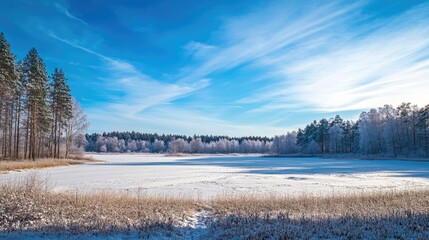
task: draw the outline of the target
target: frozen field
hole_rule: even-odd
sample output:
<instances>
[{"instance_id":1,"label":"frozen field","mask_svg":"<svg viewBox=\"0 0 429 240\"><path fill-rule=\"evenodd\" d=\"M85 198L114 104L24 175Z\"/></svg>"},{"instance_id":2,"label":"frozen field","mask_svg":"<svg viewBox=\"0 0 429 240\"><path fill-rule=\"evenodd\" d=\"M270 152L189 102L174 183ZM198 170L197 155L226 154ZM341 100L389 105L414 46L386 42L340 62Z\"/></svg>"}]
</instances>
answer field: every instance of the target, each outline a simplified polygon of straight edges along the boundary
<instances>
[{"instance_id":1,"label":"frozen field","mask_svg":"<svg viewBox=\"0 0 429 240\"><path fill-rule=\"evenodd\" d=\"M305 194L337 194L349 192L429 188L429 162L396 161L386 160L355 160L308 158L275 158L252 156L205 156L175 157L160 155L132 154L122 155L91 155L96 158L107 162L37 170L40 176L48 179L49 183L57 191L78 189L91 190L106 190L133 191L138 190L152 194L161 194L209 197L221 194L264 194L268 193L300 195ZM26 175L28 171L0 175L0 182L12 181Z\"/></svg>"}]
</instances>

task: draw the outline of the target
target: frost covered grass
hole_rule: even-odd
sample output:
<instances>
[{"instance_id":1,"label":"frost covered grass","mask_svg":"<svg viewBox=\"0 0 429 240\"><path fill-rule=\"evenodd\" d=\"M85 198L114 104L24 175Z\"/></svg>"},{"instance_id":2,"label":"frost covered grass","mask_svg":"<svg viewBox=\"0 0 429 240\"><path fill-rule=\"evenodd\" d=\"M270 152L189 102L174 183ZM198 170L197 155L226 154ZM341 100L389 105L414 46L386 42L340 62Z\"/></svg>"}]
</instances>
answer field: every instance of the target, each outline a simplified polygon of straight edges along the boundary
<instances>
[{"instance_id":1,"label":"frost covered grass","mask_svg":"<svg viewBox=\"0 0 429 240\"><path fill-rule=\"evenodd\" d=\"M168 197L155 197L104 192L87 193L73 192L57 192L49 191L45 182L34 174L18 182L5 184L0 187L0 233L27 232L37 232L45 234L57 234L61 233L74 234L90 233L94 235L120 233L139 233L140 238L161 231L170 231L184 219L198 205L195 200L191 199Z\"/></svg>"},{"instance_id":2,"label":"frost covered grass","mask_svg":"<svg viewBox=\"0 0 429 240\"><path fill-rule=\"evenodd\" d=\"M399 191L372 193L363 193L324 197L311 196L291 197L268 196L264 197L258 196L223 196L213 199L211 204L213 215L208 224L211 236L222 239L232 238L237 239L309 239L313 238L320 239L429 239L429 191L423 191Z\"/></svg>"},{"instance_id":3,"label":"frost covered grass","mask_svg":"<svg viewBox=\"0 0 429 240\"><path fill-rule=\"evenodd\" d=\"M313 195L294 196L266 195L222 195L209 199L201 199L188 197L154 196L132 192L128 193L108 192L81 192L77 191L60 192L50 191L47 184L33 173L20 181L12 182L0 186L0 237L33 236L28 234L38 233L42 236L64 236L60 234L77 234L86 238L97 238L105 236L118 236L114 239L146 238L203 239L308 239L313 238L334 239L429 239L429 190L411 191L400 191L346 194L322 197Z\"/></svg>"},{"instance_id":4,"label":"frost covered grass","mask_svg":"<svg viewBox=\"0 0 429 240\"><path fill-rule=\"evenodd\" d=\"M28 160L16 161L0 161L0 173L6 173L9 171L16 171L29 169L42 168L56 167L61 166L67 166L71 165L82 164L86 162L90 162L99 161L97 160L93 160L89 158L80 158L78 159L38 159L35 161Z\"/></svg>"}]
</instances>

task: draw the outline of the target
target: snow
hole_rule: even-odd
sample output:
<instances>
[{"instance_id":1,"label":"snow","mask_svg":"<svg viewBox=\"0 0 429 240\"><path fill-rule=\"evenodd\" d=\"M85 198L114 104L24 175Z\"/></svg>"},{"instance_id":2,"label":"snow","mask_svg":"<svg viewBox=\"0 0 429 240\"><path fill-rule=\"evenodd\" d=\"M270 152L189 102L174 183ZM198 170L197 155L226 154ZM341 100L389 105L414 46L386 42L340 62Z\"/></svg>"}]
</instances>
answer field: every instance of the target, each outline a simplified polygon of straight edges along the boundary
<instances>
[{"instance_id":1,"label":"snow","mask_svg":"<svg viewBox=\"0 0 429 240\"><path fill-rule=\"evenodd\" d=\"M303 158L286 158L264 157L247 155L243 156L167 156L156 154L99 154L90 156L106 162L36 170L41 177L46 178L55 191L72 191L77 189L90 191L97 190L134 191L144 192L148 194L206 198L224 194L258 194L319 195L391 190L429 189L429 162L402 161L396 160L361 160L339 159ZM12 181L26 175L30 171L22 171L0 175L0 183Z\"/></svg>"},{"instance_id":2,"label":"snow","mask_svg":"<svg viewBox=\"0 0 429 240\"><path fill-rule=\"evenodd\" d=\"M207 219L209 219L209 212L205 210L200 210L202 211L196 212L191 216L188 217L185 222L184 222L177 228L176 229L176 233L179 232L184 232L179 234L183 235L183 239L204 239L204 237L208 232L208 230L206 224Z\"/></svg>"}]
</instances>

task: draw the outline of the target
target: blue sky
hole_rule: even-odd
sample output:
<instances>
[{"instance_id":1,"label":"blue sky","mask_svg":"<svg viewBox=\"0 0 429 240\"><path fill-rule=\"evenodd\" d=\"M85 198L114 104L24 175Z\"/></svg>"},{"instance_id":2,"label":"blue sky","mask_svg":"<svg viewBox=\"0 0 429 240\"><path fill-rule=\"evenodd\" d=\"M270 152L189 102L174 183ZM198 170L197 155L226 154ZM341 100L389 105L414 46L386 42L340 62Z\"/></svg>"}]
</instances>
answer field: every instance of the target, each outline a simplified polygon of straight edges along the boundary
<instances>
[{"instance_id":1,"label":"blue sky","mask_svg":"<svg viewBox=\"0 0 429 240\"><path fill-rule=\"evenodd\" d=\"M266 135L270 136L305 126L310 121L339 114L345 119L356 119L361 111L387 104L397 105L405 101L423 106L429 103L429 1L243 1L130 1L76 0L64 1L0 0L0 30L5 33L18 59L22 59L31 47L36 47L46 63L49 73L57 66L65 71L74 96L85 110L91 123L90 132L133 130L147 132L188 134Z\"/></svg>"}]
</instances>

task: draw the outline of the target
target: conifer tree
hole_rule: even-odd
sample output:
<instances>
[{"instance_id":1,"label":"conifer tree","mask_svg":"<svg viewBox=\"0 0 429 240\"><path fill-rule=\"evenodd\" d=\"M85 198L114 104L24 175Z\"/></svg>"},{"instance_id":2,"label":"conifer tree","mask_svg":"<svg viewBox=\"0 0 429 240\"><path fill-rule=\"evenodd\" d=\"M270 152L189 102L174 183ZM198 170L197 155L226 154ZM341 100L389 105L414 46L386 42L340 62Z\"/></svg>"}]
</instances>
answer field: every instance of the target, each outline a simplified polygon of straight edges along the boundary
<instances>
[{"instance_id":1,"label":"conifer tree","mask_svg":"<svg viewBox=\"0 0 429 240\"><path fill-rule=\"evenodd\" d=\"M13 137L12 124L13 126L14 99L16 87L18 80L18 76L15 67L15 58L10 51L10 46L5 37L3 33L0 33L0 128L2 136L2 158L6 158L11 157L12 151L12 147L13 143L12 141Z\"/></svg>"},{"instance_id":2,"label":"conifer tree","mask_svg":"<svg viewBox=\"0 0 429 240\"><path fill-rule=\"evenodd\" d=\"M69 86L67 84L65 76L62 70L58 70L57 67L51 77L52 81L50 84L50 105L53 120L51 137L53 135L54 147L54 158L59 158L60 152L61 134L63 129L66 129L67 124L73 115L72 111L73 105L72 98L70 92Z\"/></svg>"},{"instance_id":3,"label":"conifer tree","mask_svg":"<svg viewBox=\"0 0 429 240\"><path fill-rule=\"evenodd\" d=\"M24 73L27 83L27 90L28 100L27 113L28 117L27 124L27 128L29 131L29 159L35 160L40 154L43 142L44 134L49 127L49 121L48 110L46 102L47 94L47 75L44 62L40 57L36 49L32 48L29 52L24 60Z\"/></svg>"},{"instance_id":4,"label":"conifer tree","mask_svg":"<svg viewBox=\"0 0 429 240\"><path fill-rule=\"evenodd\" d=\"M18 74L18 78L19 80L16 89L15 103L16 107L15 112L15 145L14 152L15 159L20 159L19 153L20 145L21 126L22 112L24 108L24 104L26 99L25 97L25 93L27 84L23 72L24 67L23 66L23 61L19 61L16 65L16 69Z\"/></svg>"}]
</instances>

